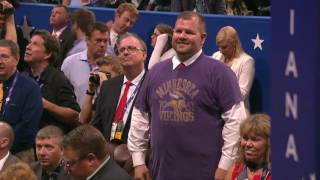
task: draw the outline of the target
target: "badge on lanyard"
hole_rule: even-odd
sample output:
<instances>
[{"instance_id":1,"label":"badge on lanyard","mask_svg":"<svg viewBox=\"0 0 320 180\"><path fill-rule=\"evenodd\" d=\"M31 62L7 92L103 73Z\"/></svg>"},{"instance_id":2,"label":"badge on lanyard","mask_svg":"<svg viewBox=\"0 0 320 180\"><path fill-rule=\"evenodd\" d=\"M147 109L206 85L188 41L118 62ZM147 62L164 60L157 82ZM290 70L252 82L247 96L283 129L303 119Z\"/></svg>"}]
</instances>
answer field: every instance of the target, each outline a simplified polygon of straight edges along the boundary
<instances>
[{"instance_id":1,"label":"badge on lanyard","mask_svg":"<svg viewBox=\"0 0 320 180\"><path fill-rule=\"evenodd\" d=\"M114 138L115 139L121 140L123 127L123 121L122 120L116 123L117 125L116 124L116 129L115 133Z\"/></svg>"}]
</instances>

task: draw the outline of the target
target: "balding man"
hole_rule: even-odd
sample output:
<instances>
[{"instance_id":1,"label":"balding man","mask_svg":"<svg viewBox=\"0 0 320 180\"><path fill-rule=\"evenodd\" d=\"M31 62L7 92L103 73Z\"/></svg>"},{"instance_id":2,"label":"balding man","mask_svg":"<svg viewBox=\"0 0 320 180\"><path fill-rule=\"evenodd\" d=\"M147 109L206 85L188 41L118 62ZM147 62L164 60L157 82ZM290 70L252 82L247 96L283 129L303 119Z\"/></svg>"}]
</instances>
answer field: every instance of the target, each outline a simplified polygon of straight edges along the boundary
<instances>
[{"instance_id":1,"label":"balding man","mask_svg":"<svg viewBox=\"0 0 320 180\"><path fill-rule=\"evenodd\" d=\"M0 173L7 167L10 165L20 161L20 160L9 152L9 150L11 147L13 143L14 138L14 134L13 130L10 125L4 122L0 122Z\"/></svg>"}]
</instances>

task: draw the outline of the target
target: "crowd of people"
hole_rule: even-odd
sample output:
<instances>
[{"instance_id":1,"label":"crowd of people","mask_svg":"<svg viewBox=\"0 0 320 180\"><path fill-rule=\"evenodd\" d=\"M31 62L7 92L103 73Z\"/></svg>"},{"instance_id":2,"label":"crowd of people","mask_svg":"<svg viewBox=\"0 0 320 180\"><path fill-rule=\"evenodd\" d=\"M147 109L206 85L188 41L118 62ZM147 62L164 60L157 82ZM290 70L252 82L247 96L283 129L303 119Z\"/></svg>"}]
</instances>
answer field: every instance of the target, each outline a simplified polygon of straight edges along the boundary
<instances>
[{"instance_id":1,"label":"crowd of people","mask_svg":"<svg viewBox=\"0 0 320 180\"><path fill-rule=\"evenodd\" d=\"M117 6L113 22L96 22L95 14L87 9L77 9L69 15L68 7L64 5L53 6L50 17L51 33L47 30L35 30L27 44L19 39L19 30L14 23L14 13L0 13L4 22L0 23L1 34L0 49L0 179L25 179L60 180L64 179L117 180L138 179L136 180L219 179L271 179L270 144L270 117L265 114L251 114L248 100L255 72L254 58L244 52L236 29L230 26L222 27L217 34L216 43L220 49L211 56L205 55L202 49L207 37L206 23L199 11L184 11L196 8L210 10L198 4L183 4L190 1L174 1L177 6L190 7L179 14L174 27L164 24L158 24L150 37L153 49L150 58L146 57L148 50L144 39L129 31L140 15L136 4L123 2ZM1 2L7 8L13 7L8 1Z\"/></svg>"}]
</instances>

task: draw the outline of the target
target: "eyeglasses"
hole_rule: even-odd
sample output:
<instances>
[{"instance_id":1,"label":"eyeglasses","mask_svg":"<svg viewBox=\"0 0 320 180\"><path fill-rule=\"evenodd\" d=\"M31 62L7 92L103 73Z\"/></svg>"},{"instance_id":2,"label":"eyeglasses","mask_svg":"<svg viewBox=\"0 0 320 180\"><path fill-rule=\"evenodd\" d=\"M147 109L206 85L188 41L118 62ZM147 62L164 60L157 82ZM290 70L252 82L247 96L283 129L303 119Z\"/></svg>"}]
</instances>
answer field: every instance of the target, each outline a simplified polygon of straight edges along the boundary
<instances>
[{"instance_id":1,"label":"eyeglasses","mask_svg":"<svg viewBox=\"0 0 320 180\"><path fill-rule=\"evenodd\" d=\"M87 155L86 155L84 156L83 156L76 160L64 160L64 164L66 168L70 168L76 164L77 163L87 158Z\"/></svg>"},{"instance_id":2,"label":"eyeglasses","mask_svg":"<svg viewBox=\"0 0 320 180\"><path fill-rule=\"evenodd\" d=\"M125 52L126 49L128 51L126 52L133 53L134 53L138 51L146 51L143 49L132 46L127 46L129 47L123 47L118 49L118 52L121 54Z\"/></svg>"},{"instance_id":3,"label":"eyeglasses","mask_svg":"<svg viewBox=\"0 0 320 180\"><path fill-rule=\"evenodd\" d=\"M9 61L11 56L6 54L0 54L0 61L8 62Z\"/></svg>"}]
</instances>

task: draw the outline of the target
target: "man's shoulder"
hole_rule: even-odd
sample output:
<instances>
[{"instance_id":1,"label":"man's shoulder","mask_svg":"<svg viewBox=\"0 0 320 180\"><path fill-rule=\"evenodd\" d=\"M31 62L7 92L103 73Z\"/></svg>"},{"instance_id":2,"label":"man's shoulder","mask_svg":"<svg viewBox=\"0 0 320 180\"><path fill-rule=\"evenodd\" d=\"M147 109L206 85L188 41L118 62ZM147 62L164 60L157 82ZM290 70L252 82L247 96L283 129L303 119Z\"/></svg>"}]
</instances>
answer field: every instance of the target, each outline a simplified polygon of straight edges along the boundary
<instances>
[{"instance_id":1,"label":"man's shoulder","mask_svg":"<svg viewBox=\"0 0 320 180\"><path fill-rule=\"evenodd\" d=\"M105 178L109 179L126 180L130 180L132 179L125 170L120 167L116 162L111 159L109 159L107 163L98 171L96 178L94 177L93 176L92 180L104 180Z\"/></svg>"},{"instance_id":2,"label":"man's shoulder","mask_svg":"<svg viewBox=\"0 0 320 180\"><path fill-rule=\"evenodd\" d=\"M21 160L17 157L10 153L7 159L4 164L4 166L9 166L9 165L17 163L17 162L21 162Z\"/></svg>"},{"instance_id":3,"label":"man's shoulder","mask_svg":"<svg viewBox=\"0 0 320 180\"><path fill-rule=\"evenodd\" d=\"M65 58L62 65L62 70L63 68L63 67L68 66L72 66L72 65L77 63L82 59L86 59L87 50L83 50L83 51L73 54Z\"/></svg>"},{"instance_id":4,"label":"man's shoulder","mask_svg":"<svg viewBox=\"0 0 320 180\"><path fill-rule=\"evenodd\" d=\"M25 87L33 87L31 88L38 87L39 89L37 82L28 75L25 73L19 73L18 77L17 84L18 85Z\"/></svg>"},{"instance_id":5,"label":"man's shoulder","mask_svg":"<svg viewBox=\"0 0 320 180\"><path fill-rule=\"evenodd\" d=\"M113 87L118 85L122 85L123 79L124 79L124 75L120 75L118 76L117 76L108 80L103 82L102 86L106 88L107 87L111 87L109 86Z\"/></svg>"}]
</instances>

